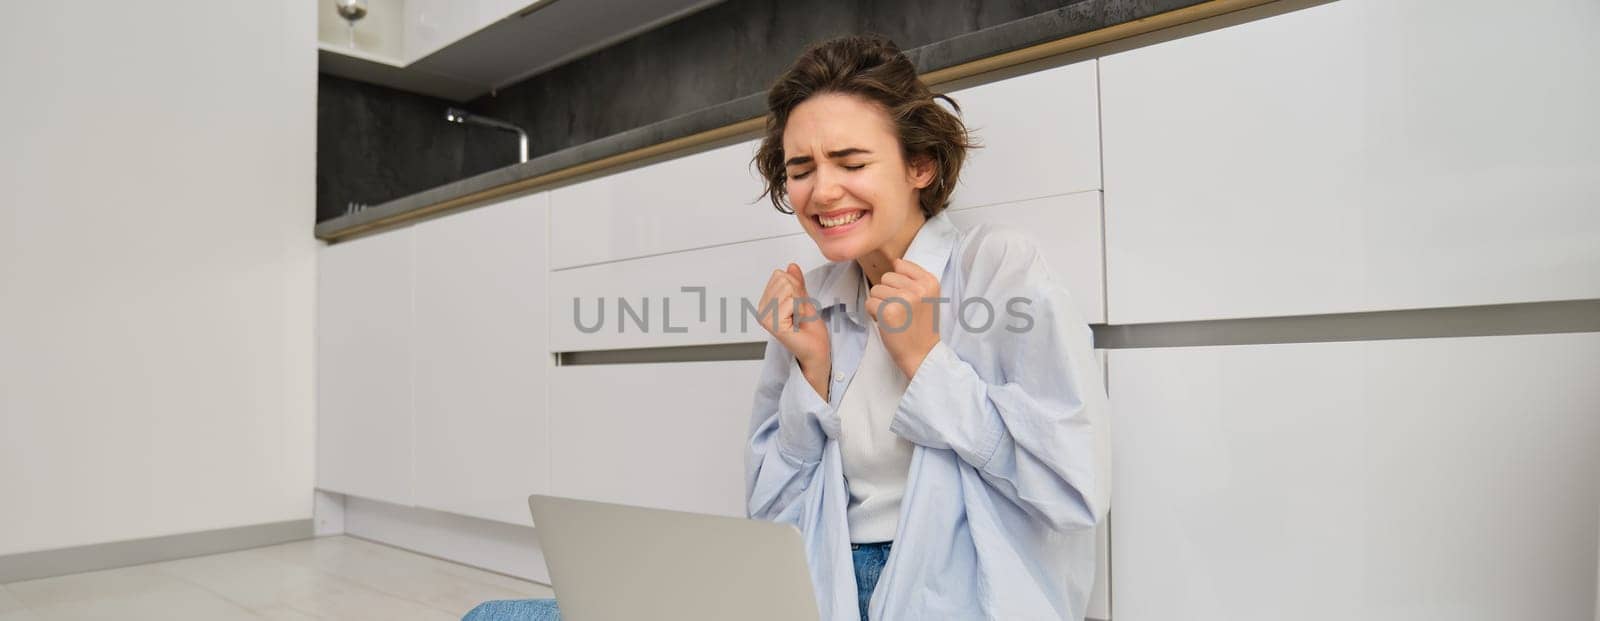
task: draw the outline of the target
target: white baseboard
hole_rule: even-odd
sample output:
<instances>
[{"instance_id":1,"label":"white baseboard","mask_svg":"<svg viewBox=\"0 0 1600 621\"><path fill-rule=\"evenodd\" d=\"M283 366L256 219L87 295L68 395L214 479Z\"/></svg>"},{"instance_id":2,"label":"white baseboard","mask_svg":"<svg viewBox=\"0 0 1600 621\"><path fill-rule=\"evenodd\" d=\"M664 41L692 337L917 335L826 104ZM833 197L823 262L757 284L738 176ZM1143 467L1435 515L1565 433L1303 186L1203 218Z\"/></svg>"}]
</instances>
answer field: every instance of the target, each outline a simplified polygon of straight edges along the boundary
<instances>
[{"instance_id":1,"label":"white baseboard","mask_svg":"<svg viewBox=\"0 0 1600 621\"><path fill-rule=\"evenodd\" d=\"M346 496L342 494L320 490L314 490L313 509L313 519L314 535L318 537L345 534L344 519Z\"/></svg>"},{"instance_id":2,"label":"white baseboard","mask_svg":"<svg viewBox=\"0 0 1600 621\"><path fill-rule=\"evenodd\" d=\"M278 522L115 542L0 556L0 583L5 583L137 565L241 550L307 539L313 535L312 521L307 519Z\"/></svg>"},{"instance_id":3,"label":"white baseboard","mask_svg":"<svg viewBox=\"0 0 1600 621\"><path fill-rule=\"evenodd\" d=\"M343 496L343 533L435 557L547 585L551 582L544 558L532 526L520 526L413 507L408 507L351 496Z\"/></svg>"}]
</instances>

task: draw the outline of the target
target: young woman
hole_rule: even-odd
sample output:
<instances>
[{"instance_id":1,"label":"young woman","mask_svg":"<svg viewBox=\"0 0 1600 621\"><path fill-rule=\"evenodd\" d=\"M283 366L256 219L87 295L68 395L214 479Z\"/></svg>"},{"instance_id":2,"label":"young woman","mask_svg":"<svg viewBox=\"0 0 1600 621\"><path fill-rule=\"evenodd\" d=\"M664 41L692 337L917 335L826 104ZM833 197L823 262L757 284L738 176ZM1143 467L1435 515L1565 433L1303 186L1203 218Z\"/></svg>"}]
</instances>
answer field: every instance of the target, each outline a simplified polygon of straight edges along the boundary
<instances>
[{"instance_id":1,"label":"young woman","mask_svg":"<svg viewBox=\"0 0 1600 621\"><path fill-rule=\"evenodd\" d=\"M820 608L826 620L1023 619L1083 619L1094 576L1094 529L1108 508L1109 434L1103 379L1091 348L1091 334L1064 285L1051 274L1032 239L1008 226L979 225L963 233L944 212L970 143L962 121L937 103L907 58L888 39L866 36L834 39L808 48L769 91L766 136L755 159L775 208L793 214L829 262L806 273L793 263L772 272L758 309L773 307L762 376L757 387L747 455L747 507L750 517L796 524L804 536Z\"/></svg>"},{"instance_id":2,"label":"young woman","mask_svg":"<svg viewBox=\"0 0 1600 621\"><path fill-rule=\"evenodd\" d=\"M971 141L960 119L941 106L894 43L879 36L847 36L811 45L771 87L765 137L754 160L775 208L793 214L829 262L806 273L793 263L772 272L757 307L769 333L746 446L746 487L749 517L794 524L801 530L823 620L1083 619L1094 576L1094 529L1107 510L1109 487L1109 443L1104 386L1087 330L1067 289L1050 272L1033 241L1012 227L981 225L962 232L944 214ZM467 614L470 621L560 619L554 599L491 601Z\"/></svg>"}]
</instances>

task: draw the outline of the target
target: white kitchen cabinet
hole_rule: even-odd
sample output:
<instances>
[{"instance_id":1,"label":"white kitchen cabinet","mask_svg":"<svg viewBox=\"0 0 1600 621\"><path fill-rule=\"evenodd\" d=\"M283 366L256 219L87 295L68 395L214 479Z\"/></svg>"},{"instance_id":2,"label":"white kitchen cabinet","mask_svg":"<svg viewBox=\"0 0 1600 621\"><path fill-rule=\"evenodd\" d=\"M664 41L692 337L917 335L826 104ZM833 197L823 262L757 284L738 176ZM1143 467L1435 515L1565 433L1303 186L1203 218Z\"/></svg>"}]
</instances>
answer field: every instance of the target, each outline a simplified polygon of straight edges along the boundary
<instances>
[{"instance_id":1,"label":"white kitchen cabinet","mask_svg":"<svg viewBox=\"0 0 1600 621\"><path fill-rule=\"evenodd\" d=\"M550 335L553 351L576 351L763 341L766 333L754 317L744 313L743 303L755 307L772 272L793 261L806 271L825 262L808 234L799 234L556 271L550 273ZM683 287L704 287L703 291L683 292ZM702 300L706 311L701 321Z\"/></svg>"},{"instance_id":2,"label":"white kitchen cabinet","mask_svg":"<svg viewBox=\"0 0 1600 621\"><path fill-rule=\"evenodd\" d=\"M1600 115L1600 3L1560 0L1520 2L1514 12L1490 0L1342 0L1108 56L1100 60L1110 321L1119 324L1600 298Z\"/></svg>"},{"instance_id":3,"label":"white kitchen cabinet","mask_svg":"<svg viewBox=\"0 0 1600 621\"><path fill-rule=\"evenodd\" d=\"M1111 351L1111 400L1116 410L1114 457L1113 597L1116 621L1192 620L1421 620L1583 619L1593 615L1600 494L1600 369L1600 333L1115 350Z\"/></svg>"},{"instance_id":4,"label":"white kitchen cabinet","mask_svg":"<svg viewBox=\"0 0 1600 621\"><path fill-rule=\"evenodd\" d=\"M560 496L745 518L743 457L761 361L741 361L563 366L553 370L550 410L552 477L552 493Z\"/></svg>"},{"instance_id":5,"label":"white kitchen cabinet","mask_svg":"<svg viewBox=\"0 0 1600 621\"><path fill-rule=\"evenodd\" d=\"M756 200L763 186L751 163L759 142L747 140L591 179L552 190L552 266L557 269L799 233L803 231L795 216L778 212L767 199Z\"/></svg>"},{"instance_id":6,"label":"white kitchen cabinet","mask_svg":"<svg viewBox=\"0 0 1600 621\"><path fill-rule=\"evenodd\" d=\"M1099 189L1101 185L1099 111L1095 61L1091 60L1020 75L947 93L961 106L961 118L984 147L970 151L951 201L954 207L980 206Z\"/></svg>"},{"instance_id":7,"label":"white kitchen cabinet","mask_svg":"<svg viewBox=\"0 0 1600 621\"><path fill-rule=\"evenodd\" d=\"M804 233L553 271L550 277L550 332L553 351L577 351L763 341L765 333L752 317L742 322L744 300L755 306L772 269L780 269L792 260L806 270L825 263L810 237ZM1052 269L1066 281L1087 323L1104 322L1099 195L1095 191L1006 204L950 211L951 221L964 230L983 222L998 222L1028 231L1040 244ZM702 293L681 291L683 287L704 287L705 321L700 320ZM629 311L620 309L619 298L627 301Z\"/></svg>"},{"instance_id":8,"label":"white kitchen cabinet","mask_svg":"<svg viewBox=\"0 0 1600 621\"><path fill-rule=\"evenodd\" d=\"M1096 568L1095 581L1090 594L1090 600L1085 612L1085 619L1101 621L1109 621L1113 618L1110 597L1109 571L1110 565L1110 513L1108 513L1105 521L1096 531Z\"/></svg>"},{"instance_id":9,"label":"white kitchen cabinet","mask_svg":"<svg viewBox=\"0 0 1600 621\"><path fill-rule=\"evenodd\" d=\"M546 402L552 358L548 351L547 304L547 194L537 193L415 225L416 262L414 354L416 506L517 524L529 524L526 495L548 492L550 460Z\"/></svg>"},{"instance_id":10,"label":"white kitchen cabinet","mask_svg":"<svg viewBox=\"0 0 1600 621\"><path fill-rule=\"evenodd\" d=\"M1096 572L1095 581L1086 613L1086 618L1107 621L1113 618L1110 597L1110 561L1111 557L1110 540L1112 513L1108 512L1104 521L1096 530ZM1094 352L1101 367L1102 377L1106 377L1109 391L1108 356L1107 350L1099 349ZM1115 422L1116 414L1114 404L1109 418ZM1113 421L1113 434L1116 426Z\"/></svg>"},{"instance_id":11,"label":"white kitchen cabinet","mask_svg":"<svg viewBox=\"0 0 1600 621\"><path fill-rule=\"evenodd\" d=\"M321 248L318 255L317 351L318 394L316 481L319 488L408 506L413 500L412 459L412 318L413 230L402 229Z\"/></svg>"},{"instance_id":12,"label":"white kitchen cabinet","mask_svg":"<svg viewBox=\"0 0 1600 621\"><path fill-rule=\"evenodd\" d=\"M949 213L952 222L964 230L982 223L996 223L1023 231L1035 240L1052 272L1063 281L1076 302L1081 316L1088 323L1105 323L1103 257L1100 192L1090 191L968 209L952 209Z\"/></svg>"},{"instance_id":13,"label":"white kitchen cabinet","mask_svg":"<svg viewBox=\"0 0 1600 621\"><path fill-rule=\"evenodd\" d=\"M404 0L367 0L367 13L351 28L350 23L338 14L336 1L328 0L317 1L318 41L320 49L375 62L398 66L406 63L405 31L406 20Z\"/></svg>"},{"instance_id":14,"label":"white kitchen cabinet","mask_svg":"<svg viewBox=\"0 0 1600 621\"><path fill-rule=\"evenodd\" d=\"M405 0L403 7L406 56L409 62L421 59L535 3L527 0Z\"/></svg>"}]
</instances>

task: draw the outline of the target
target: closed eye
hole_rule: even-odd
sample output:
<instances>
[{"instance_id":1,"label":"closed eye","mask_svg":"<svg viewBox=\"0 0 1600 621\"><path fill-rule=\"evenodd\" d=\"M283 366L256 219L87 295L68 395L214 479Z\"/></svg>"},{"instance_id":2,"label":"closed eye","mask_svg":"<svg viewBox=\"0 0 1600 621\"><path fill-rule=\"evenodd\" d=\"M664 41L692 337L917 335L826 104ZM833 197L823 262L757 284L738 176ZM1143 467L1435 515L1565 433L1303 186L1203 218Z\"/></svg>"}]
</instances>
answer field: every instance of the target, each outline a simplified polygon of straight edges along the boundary
<instances>
[{"instance_id":1,"label":"closed eye","mask_svg":"<svg viewBox=\"0 0 1600 621\"><path fill-rule=\"evenodd\" d=\"M810 171L807 172L790 176L790 179L795 180L803 179L810 175ZM859 164L861 165L847 166L849 165L843 167L853 171L863 169L867 164Z\"/></svg>"}]
</instances>

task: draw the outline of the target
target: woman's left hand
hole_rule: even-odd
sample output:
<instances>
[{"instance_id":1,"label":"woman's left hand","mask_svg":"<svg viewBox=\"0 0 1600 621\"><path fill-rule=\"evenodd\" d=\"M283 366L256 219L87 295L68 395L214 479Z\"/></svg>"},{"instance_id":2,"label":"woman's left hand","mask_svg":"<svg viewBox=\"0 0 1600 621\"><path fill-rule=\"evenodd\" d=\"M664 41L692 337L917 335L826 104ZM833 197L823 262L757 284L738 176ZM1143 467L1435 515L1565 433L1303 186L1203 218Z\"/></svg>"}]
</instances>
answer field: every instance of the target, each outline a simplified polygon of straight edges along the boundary
<instances>
[{"instance_id":1,"label":"woman's left hand","mask_svg":"<svg viewBox=\"0 0 1600 621\"><path fill-rule=\"evenodd\" d=\"M871 287L865 306L868 312L877 323L886 349L895 363L910 380L923 360L940 340L937 324L938 303L923 300L941 296L938 278L913 262L894 258L891 271L884 273L878 284Z\"/></svg>"}]
</instances>

